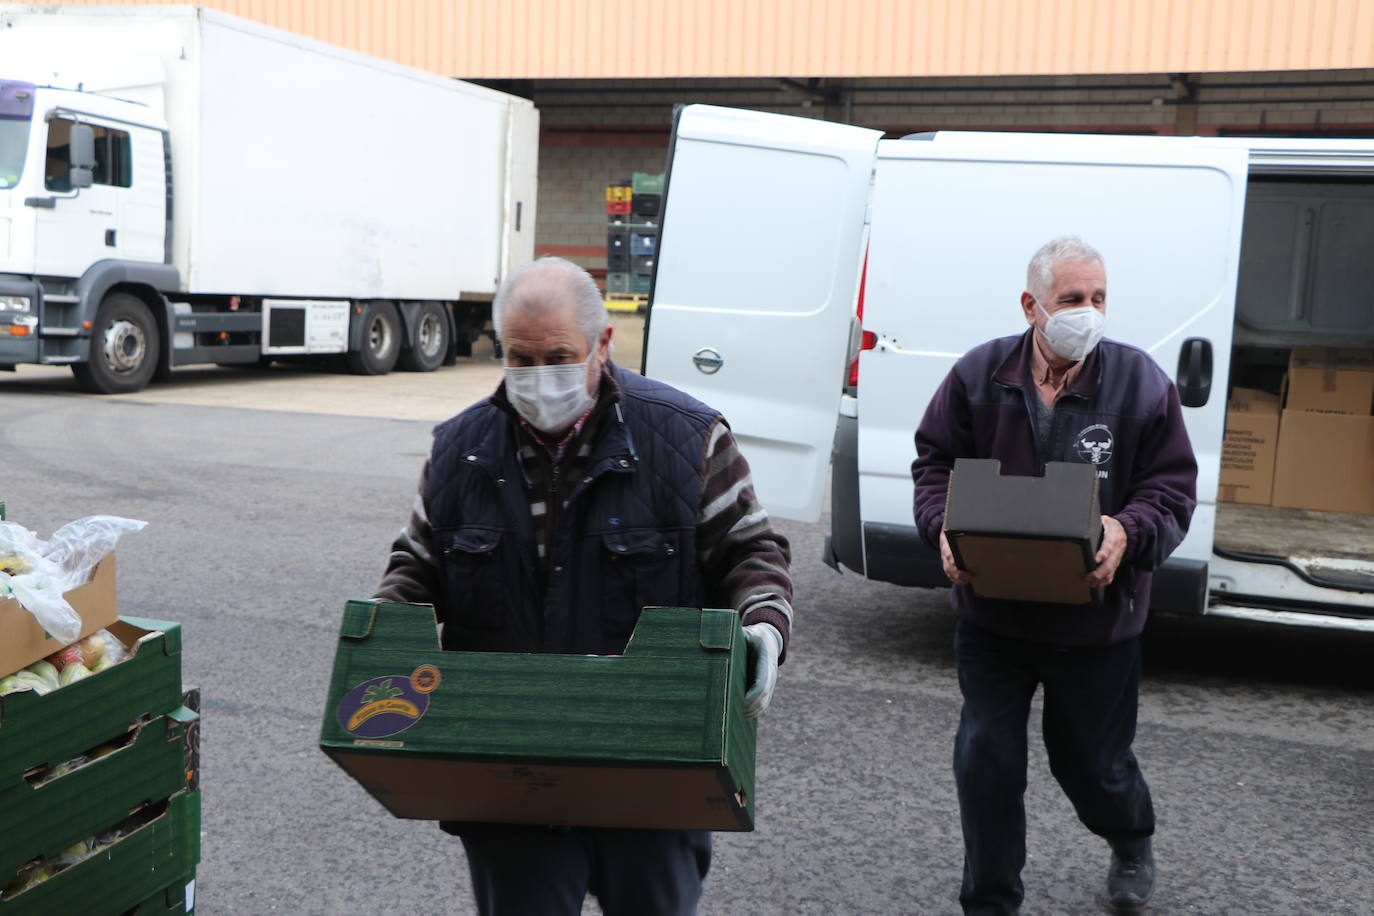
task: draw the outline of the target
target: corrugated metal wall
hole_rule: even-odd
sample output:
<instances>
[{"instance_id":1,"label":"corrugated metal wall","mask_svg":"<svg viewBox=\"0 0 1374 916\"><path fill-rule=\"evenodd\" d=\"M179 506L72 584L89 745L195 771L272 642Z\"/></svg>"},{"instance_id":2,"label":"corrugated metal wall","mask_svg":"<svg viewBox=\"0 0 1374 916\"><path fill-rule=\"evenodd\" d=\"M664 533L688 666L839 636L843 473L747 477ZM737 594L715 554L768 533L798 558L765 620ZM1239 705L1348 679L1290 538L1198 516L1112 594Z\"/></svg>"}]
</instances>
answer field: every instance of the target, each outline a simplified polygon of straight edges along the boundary
<instances>
[{"instance_id":1,"label":"corrugated metal wall","mask_svg":"<svg viewBox=\"0 0 1374 916\"><path fill-rule=\"evenodd\" d=\"M204 0L203 5L446 75L471 78L566 78L951 76L1293 70L1374 67L1374 3L1367 0L657 0Z\"/></svg>"}]
</instances>

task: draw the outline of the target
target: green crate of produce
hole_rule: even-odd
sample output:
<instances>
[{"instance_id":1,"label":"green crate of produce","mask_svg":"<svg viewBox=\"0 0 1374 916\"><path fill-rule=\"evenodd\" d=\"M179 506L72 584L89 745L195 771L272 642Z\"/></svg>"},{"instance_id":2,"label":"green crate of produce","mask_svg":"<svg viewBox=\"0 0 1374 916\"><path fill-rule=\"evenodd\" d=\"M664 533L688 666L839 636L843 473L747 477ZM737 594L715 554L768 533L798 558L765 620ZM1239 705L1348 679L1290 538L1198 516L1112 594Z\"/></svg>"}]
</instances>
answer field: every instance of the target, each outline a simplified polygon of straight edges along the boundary
<instances>
[{"instance_id":1,"label":"green crate of produce","mask_svg":"<svg viewBox=\"0 0 1374 916\"><path fill-rule=\"evenodd\" d=\"M11 885L0 897L0 912L3 916L73 914L92 916L123 914L195 870L200 854L200 793L185 791L140 810L109 828L120 828L120 835L108 845L99 844L54 873L44 875L40 870L51 867L44 861L24 874L32 883Z\"/></svg>"},{"instance_id":2,"label":"green crate of produce","mask_svg":"<svg viewBox=\"0 0 1374 916\"><path fill-rule=\"evenodd\" d=\"M132 653L130 657L108 669L41 696L27 690L0 697L0 778L9 778L40 767L60 764L114 736L142 717L152 718L170 713L181 706L181 634L179 624L123 616L108 628Z\"/></svg>"},{"instance_id":3,"label":"green crate of produce","mask_svg":"<svg viewBox=\"0 0 1374 916\"><path fill-rule=\"evenodd\" d=\"M104 829L144 803L165 799L186 787L188 743L197 715L184 707L171 714L137 724L85 749L77 758L27 773L10 773L0 780L0 884L7 883L21 865L36 857L53 858L75 842Z\"/></svg>"},{"instance_id":4,"label":"green crate of produce","mask_svg":"<svg viewBox=\"0 0 1374 916\"><path fill-rule=\"evenodd\" d=\"M158 914L179 914L179 916L191 916L195 911L195 872L179 878L125 912L122 916L158 916Z\"/></svg>"},{"instance_id":5,"label":"green crate of produce","mask_svg":"<svg viewBox=\"0 0 1374 916\"><path fill-rule=\"evenodd\" d=\"M629 273L619 272L607 273L606 286L606 292L609 294L626 294L630 292L631 288L631 282Z\"/></svg>"},{"instance_id":6,"label":"green crate of produce","mask_svg":"<svg viewBox=\"0 0 1374 916\"><path fill-rule=\"evenodd\" d=\"M631 187L634 195L649 194L662 194L665 186L665 174L633 173Z\"/></svg>"},{"instance_id":7,"label":"green crate of produce","mask_svg":"<svg viewBox=\"0 0 1374 916\"><path fill-rule=\"evenodd\" d=\"M755 722L744 717L746 649L738 615L731 610L645 608L623 656L453 652L438 649L432 607L351 600L346 606L321 733L321 748L394 815L407 818L645 828L751 830L754 822Z\"/></svg>"}]
</instances>

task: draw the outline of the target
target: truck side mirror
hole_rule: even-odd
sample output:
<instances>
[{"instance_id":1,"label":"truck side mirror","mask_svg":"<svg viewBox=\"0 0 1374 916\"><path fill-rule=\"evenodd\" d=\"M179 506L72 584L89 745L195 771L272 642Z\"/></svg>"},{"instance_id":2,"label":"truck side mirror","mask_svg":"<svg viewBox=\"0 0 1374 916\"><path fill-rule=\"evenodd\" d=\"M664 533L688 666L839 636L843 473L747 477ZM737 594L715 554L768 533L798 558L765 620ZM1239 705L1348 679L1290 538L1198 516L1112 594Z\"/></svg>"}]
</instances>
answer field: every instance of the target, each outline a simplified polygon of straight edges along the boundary
<instances>
[{"instance_id":1,"label":"truck side mirror","mask_svg":"<svg viewBox=\"0 0 1374 916\"><path fill-rule=\"evenodd\" d=\"M1184 341L1180 351L1176 381L1182 404L1187 407L1203 407L1209 400L1213 367L1213 355L1210 341L1203 338L1189 338Z\"/></svg>"},{"instance_id":2,"label":"truck side mirror","mask_svg":"<svg viewBox=\"0 0 1374 916\"><path fill-rule=\"evenodd\" d=\"M70 184L73 189L88 188L93 182L93 173L95 165L95 141L92 126L85 124L73 124L70 129L69 152L69 174Z\"/></svg>"}]
</instances>

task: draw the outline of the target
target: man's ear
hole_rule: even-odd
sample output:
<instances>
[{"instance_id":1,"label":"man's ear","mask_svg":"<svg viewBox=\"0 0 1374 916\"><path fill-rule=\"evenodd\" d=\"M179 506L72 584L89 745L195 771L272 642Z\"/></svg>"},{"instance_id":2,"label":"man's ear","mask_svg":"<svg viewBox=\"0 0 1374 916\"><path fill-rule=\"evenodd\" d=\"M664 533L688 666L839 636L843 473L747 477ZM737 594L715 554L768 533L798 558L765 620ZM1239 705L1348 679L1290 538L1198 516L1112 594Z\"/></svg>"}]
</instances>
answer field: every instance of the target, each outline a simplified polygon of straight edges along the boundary
<instances>
[{"instance_id":1,"label":"man's ear","mask_svg":"<svg viewBox=\"0 0 1374 916\"><path fill-rule=\"evenodd\" d=\"M613 325L608 324L602 331L598 340L597 351L597 355L602 363L606 362L609 359L610 347L614 329Z\"/></svg>"},{"instance_id":2,"label":"man's ear","mask_svg":"<svg viewBox=\"0 0 1374 916\"><path fill-rule=\"evenodd\" d=\"M1023 291L1020 300L1024 315L1029 326L1034 326L1036 322L1035 297L1028 291Z\"/></svg>"}]
</instances>

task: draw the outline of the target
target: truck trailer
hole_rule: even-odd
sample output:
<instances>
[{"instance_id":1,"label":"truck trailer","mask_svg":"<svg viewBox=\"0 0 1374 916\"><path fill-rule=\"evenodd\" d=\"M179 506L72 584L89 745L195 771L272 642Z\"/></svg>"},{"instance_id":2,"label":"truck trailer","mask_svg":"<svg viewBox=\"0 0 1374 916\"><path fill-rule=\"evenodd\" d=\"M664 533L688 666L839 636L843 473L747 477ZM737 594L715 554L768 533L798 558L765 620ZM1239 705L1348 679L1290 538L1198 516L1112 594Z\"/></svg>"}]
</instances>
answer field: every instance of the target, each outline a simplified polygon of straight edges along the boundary
<instances>
[{"instance_id":1,"label":"truck trailer","mask_svg":"<svg viewBox=\"0 0 1374 916\"><path fill-rule=\"evenodd\" d=\"M70 365L81 388L94 393L134 392L180 365L253 363L334 355L359 374L382 374L396 367L426 372L467 353L488 322L492 297L507 269L532 259L539 114L528 100L346 50L214 11L190 7L0 4L0 369L25 364Z\"/></svg>"}]
</instances>

